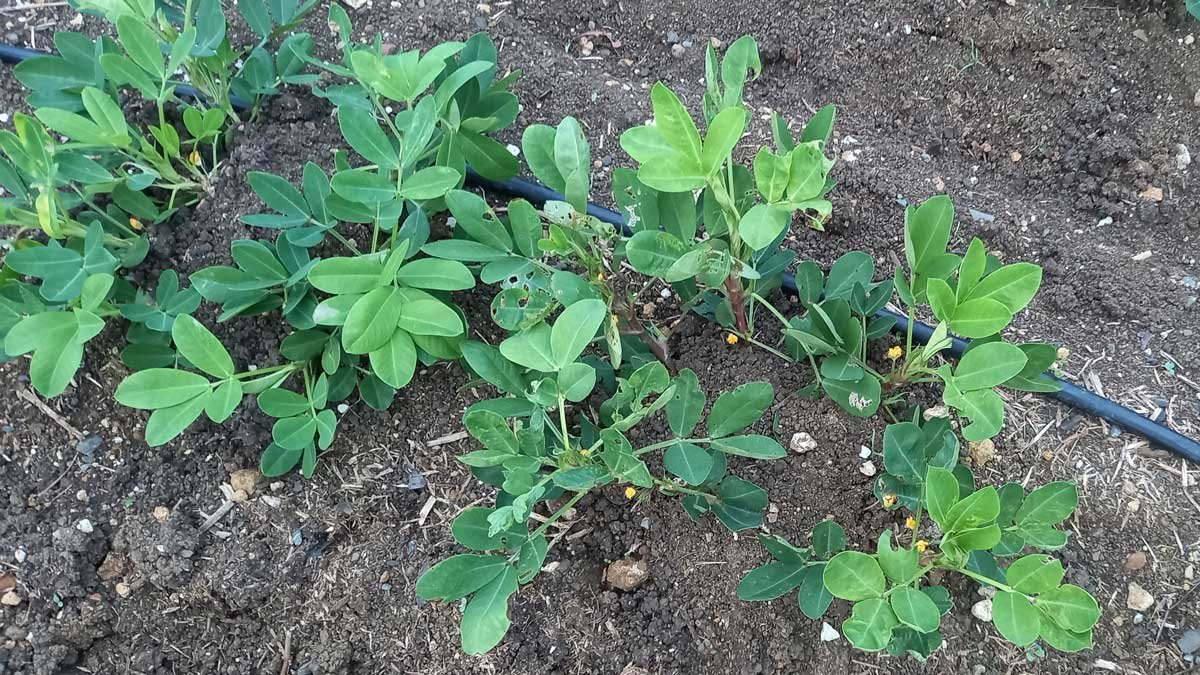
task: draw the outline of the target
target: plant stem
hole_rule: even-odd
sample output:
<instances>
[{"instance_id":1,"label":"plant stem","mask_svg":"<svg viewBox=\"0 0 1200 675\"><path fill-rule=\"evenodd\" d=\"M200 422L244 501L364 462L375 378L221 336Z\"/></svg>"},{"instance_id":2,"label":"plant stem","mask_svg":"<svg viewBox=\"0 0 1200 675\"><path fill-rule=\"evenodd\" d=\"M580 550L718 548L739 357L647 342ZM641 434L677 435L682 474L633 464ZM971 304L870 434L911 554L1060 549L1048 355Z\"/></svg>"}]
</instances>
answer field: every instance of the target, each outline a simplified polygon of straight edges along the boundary
<instances>
[{"instance_id":1,"label":"plant stem","mask_svg":"<svg viewBox=\"0 0 1200 675\"><path fill-rule=\"evenodd\" d=\"M549 526L560 518L589 492L585 490L577 492L565 503L548 517L541 525L528 535L529 540L542 534Z\"/></svg>"},{"instance_id":2,"label":"plant stem","mask_svg":"<svg viewBox=\"0 0 1200 675\"><path fill-rule=\"evenodd\" d=\"M1017 593L1024 595L1010 586L984 576L967 569L953 566L941 566L946 569L950 569L983 583L987 584L1003 591Z\"/></svg>"},{"instance_id":3,"label":"plant stem","mask_svg":"<svg viewBox=\"0 0 1200 675\"><path fill-rule=\"evenodd\" d=\"M738 278L732 272L727 277L724 284L726 292L726 296L730 303L735 317L735 322L738 332L745 334L749 332L745 309L744 291Z\"/></svg>"},{"instance_id":4,"label":"plant stem","mask_svg":"<svg viewBox=\"0 0 1200 675\"><path fill-rule=\"evenodd\" d=\"M713 441L709 436L702 438L691 438L683 439L675 438L649 445L634 451L634 456L640 456L647 453L664 447L668 447L678 442L699 443L709 443Z\"/></svg>"},{"instance_id":5,"label":"plant stem","mask_svg":"<svg viewBox=\"0 0 1200 675\"><path fill-rule=\"evenodd\" d=\"M715 497L710 493L701 491L686 487L658 477L654 477L653 480L656 486L665 493L676 493L693 495L702 497L709 499Z\"/></svg>"}]
</instances>

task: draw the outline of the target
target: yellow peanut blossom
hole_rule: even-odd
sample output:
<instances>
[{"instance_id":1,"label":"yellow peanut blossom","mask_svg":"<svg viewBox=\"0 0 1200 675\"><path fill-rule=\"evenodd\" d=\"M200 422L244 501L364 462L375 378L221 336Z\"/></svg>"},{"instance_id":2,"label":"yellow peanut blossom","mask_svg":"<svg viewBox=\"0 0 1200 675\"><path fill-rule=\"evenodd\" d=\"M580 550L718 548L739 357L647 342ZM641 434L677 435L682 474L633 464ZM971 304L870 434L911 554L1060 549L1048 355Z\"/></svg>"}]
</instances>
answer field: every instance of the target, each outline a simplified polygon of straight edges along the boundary
<instances>
[{"instance_id":1,"label":"yellow peanut blossom","mask_svg":"<svg viewBox=\"0 0 1200 675\"><path fill-rule=\"evenodd\" d=\"M201 155L197 150L193 150L190 154L188 158L190 162L194 165L199 165L201 162Z\"/></svg>"},{"instance_id":2,"label":"yellow peanut blossom","mask_svg":"<svg viewBox=\"0 0 1200 675\"><path fill-rule=\"evenodd\" d=\"M913 516L907 516L905 523L907 528L914 530L917 528L917 522Z\"/></svg>"},{"instance_id":3,"label":"yellow peanut blossom","mask_svg":"<svg viewBox=\"0 0 1200 675\"><path fill-rule=\"evenodd\" d=\"M586 456L590 455L592 449L588 448L583 448L579 451L581 455Z\"/></svg>"},{"instance_id":4,"label":"yellow peanut blossom","mask_svg":"<svg viewBox=\"0 0 1200 675\"><path fill-rule=\"evenodd\" d=\"M605 276L603 272L598 272L596 276L596 280L599 281L603 281L605 280Z\"/></svg>"},{"instance_id":5,"label":"yellow peanut blossom","mask_svg":"<svg viewBox=\"0 0 1200 675\"><path fill-rule=\"evenodd\" d=\"M893 361L897 360L903 356L903 348L897 345L890 348L889 349L886 354L887 358Z\"/></svg>"},{"instance_id":6,"label":"yellow peanut blossom","mask_svg":"<svg viewBox=\"0 0 1200 675\"><path fill-rule=\"evenodd\" d=\"M737 335L731 333L727 335L726 340L727 344L732 345L737 344L739 339Z\"/></svg>"},{"instance_id":7,"label":"yellow peanut blossom","mask_svg":"<svg viewBox=\"0 0 1200 675\"><path fill-rule=\"evenodd\" d=\"M636 496L637 492L636 488L631 487L627 487L624 492L626 499L632 500Z\"/></svg>"},{"instance_id":8,"label":"yellow peanut blossom","mask_svg":"<svg viewBox=\"0 0 1200 675\"><path fill-rule=\"evenodd\" d=\"M924 540L918 540L915 545L917 552L923 553L927 550L928 546L928 542Z\"/></svg>"},{"instance_id":9,"label":"yellow peanut blossom","mask_svg":"<svg viewBox=\"0 0 1200 675\"><path fill-rule=\"evenodd\" d=\"M895 494L887 494L883 496L882 503L885 508L889 509L897 503L898 499Z\"/></svg>"},{"instance_id":10,"label":"yellow peanut blossom","mask_svg":"<svg viewBox=\"0 0 1200 675\"><path fill-rule=\"evenodd\" d=\"M611 322L614 326L618 325L619 321L619 318L617 314L614 313L610 315Z\"/></svg>"},{"instance_id":11,"label":"yellow peanut blossom","mask_svg":"<svg viewBox=\"0 0 1200 675\"><path fill-rule=\"evenodd\" d=\"M131 216L128 220L130 227L137 231L141 231L144 227L140 220Z\"/></svg>"}]
</instances>

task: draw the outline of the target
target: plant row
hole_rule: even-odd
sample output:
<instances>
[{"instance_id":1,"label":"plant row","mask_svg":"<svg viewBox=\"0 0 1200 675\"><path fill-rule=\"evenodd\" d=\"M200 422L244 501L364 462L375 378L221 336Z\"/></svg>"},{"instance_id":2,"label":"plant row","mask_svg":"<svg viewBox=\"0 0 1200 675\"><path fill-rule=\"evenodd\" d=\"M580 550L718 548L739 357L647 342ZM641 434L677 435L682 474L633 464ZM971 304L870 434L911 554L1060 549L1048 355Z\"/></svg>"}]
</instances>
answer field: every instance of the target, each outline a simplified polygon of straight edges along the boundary
<instances>
[{"instance_id":1,"label":"plant row","mask_svg":"<svg viewBox=\"0 0 1200 675\"><path fill-rule=\"evenodd\" d=\"M1067 652L1087 648L1099 611L1090 594L1063 581L1062 563L1040 552L1062 549L1068 537L1057 527L1077 506L1074 485L980 487L959 459L959 439L987 440L1004 426L1004 399L996 390L1053 391L1054 345L1008 343L1000 335L1037 292L1042 270L1029 263L1004 264L976 238L961 255L949 250L954 205L942 195L904 212L904 261L892 278L877 280L872 257L860 251L843 254L827 271L781 246L797 225L819 230L832 211L833 161L825 155L836 112L824 107L795 135L777 114L771 121L773 143L742 164L738 150L751 120L743 89L762 69L755 41L743 36L720 56L707 49L702 134L677 94L660 83L651 89L654 123L629 129L619 139L633 166L613 171L613 199L631 224L623 233L587 215L592 161L582 125L572 118L523 130L520 153L536 178L564 195L564 201L492 203L463 188L467 164L487 178L506 179L520 171L519 160L489 134L511 126L519 114L514 72L500 77L494 44L483 34L420 51L385 53L380 40L357 45L347 13L334 3L328 12L342 51L339 62L316 57L310 36L292 32L316 2L238 0L238 11L259 42L247 50L232 47L219 0L176 5L131 0L80 5L115 24L116 39L57 34L58 55L30 59L15 69L36 113L14 117L15 132L0 132L0 218L17 229L0 275L0 329L7 358L30 354L30 381L43 396L62 394L81 365L85 345L118 315L130 325L121 359L131 372L114 394L120 404L149 411L145 442L165 445L200 418L226 422L248 394L275 423L260 462L265 475L312 474L337 437L336 403L354 398L385 410L423 365L452 360L499 395L468 407L462 422L480 447L459 458L480 480L497 488L495 505L462 510L450 532L466 550L428 569L417 584L418 596L462 603L462 646L470 654L499 645L509 627L508 600L540 572L551 546L548 529L590 492L616 485L632 500L674 496L693 521L710 515L731 531L762 528L768 493L732 472L743 459L779 460L787 453L773 437L753 431L777 393L767 382L748 382L710 398L693 371L673 366L669 329L641 314L647 296L669 288L679 304L722 325L729 339L811 368L815 382L800 394L827 395L852 416L889 415L884 437L884 469L874 487L881 508L908 513L904 528L881 532L875 552L845 551L845 532L834 522L819 523L807 548L764 534L760 539L774 561L749 573L737 591L746 600L770 600L797 589L801 612L815 620L836 597L855 603L842 631L855 647L926 658L941 645L940 618L951 606L947 589L928 581L933 570L952 570L994 588L994 621L1000 634L1021 647L1040 641ZM128 271L144 259L153 227L204 196L236 125L284 85L306 86L332 105L344 143L329 170L309 161L298 184L265 172L246 176L265 209L241 220L269 237L233 241L230 264L204 268L183 281L169 269L159 275L153 295L131 284ZM279 316L290 328L276 364L238 365L218 338L193 315L205 301L217 307L217 322L255 315ZM474 339L454 294L478 287L491 294L489 318L504 337L494 344ZM923 416L912 385L937 385L951 417ZM789 316L770 301L793 268L800 310ZM665 418L670 436L637 448L630 430ZM918 315L938 320L933 340L914 345L911 327ZM957 366L943 358L953 332L971 340ZM432 238L431 218L453 223L452 237ZM881 310L902 306L908 325L895 345L896 315Z\"/></svg>"}]
</instances>

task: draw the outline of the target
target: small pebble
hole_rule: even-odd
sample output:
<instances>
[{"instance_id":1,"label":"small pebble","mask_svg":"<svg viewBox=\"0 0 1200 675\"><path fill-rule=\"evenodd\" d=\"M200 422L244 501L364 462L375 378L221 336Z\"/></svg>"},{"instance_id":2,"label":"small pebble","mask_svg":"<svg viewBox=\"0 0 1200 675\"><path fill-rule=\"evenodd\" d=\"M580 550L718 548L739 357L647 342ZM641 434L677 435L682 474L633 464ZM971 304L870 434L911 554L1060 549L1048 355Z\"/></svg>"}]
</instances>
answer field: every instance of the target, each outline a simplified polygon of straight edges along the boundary
<instances>
[{"instance_id":1,"label":"small pebble","mask_svg":"<svg viewBox=\"0 0 1200 675\"><path fill-rule=\"evenodd\" d=\"M1128 555L1125 564L1125 568L1130 571L1139 571L1145 567L1147 560L1146 554L1141 551L1134 551Z\"/></svg>"},{"instance_id":2,"label":"small pebble","mask_svg":"<svg viewBox=\"0 0 1200 675\"><path fill-rule=\"evenodd\" d=\"M1147 591L1135 582L1129 582L1127 590L1127 608L1140 612L1144 612L1150 609L1155 603L1155 598Z\"/></svg>"},{"instance_id":3,"label":"small pebble","mask_svg":"<svg viewBox=\"0 0 1200 675\"><path fill-rule=\"evenodd\" d=\"M877 472L877 469L872 461L868 461L863 463L860 467L860 472L864 475L870 477L874 476Z\"/></svg>"},{"instance_id":4,"label":"small pebble","mask_svg":"<svg viewBox=\"0 0 1200 675\"><path fill-rule=\"evenodd\" d=\"M7 606L16 606L22 603L22 597L14 591L11 590L0 596L0 604Z\"/></svg>"},{"instance_id":5,"label":"small pebble","mask_svg":"<svg viewBox=\"0 0 1200 675\"><path fill-rule=\"evenodd\" d=\"M982 622L991 622L993 615L993 609L992 605L993 601L991 597L977 602L972 606L971 613L977 619Z\"/></svg>"},{"instance_id":6,"label":"small pebble","mask_svg":"<svg viewBox=\"0 0 1200 675\"><path fill-rule=\"evenodd\" d=\"M423 474L415 469L408 472L406 488L410 490L420 490L426 487L427 481Z\"/></svg>"},{"instance_id":7,"label":"small pebble","mask_svg":"<svg viewBox=\"0 0 1200 675\"><path fill-rule=\"evenodd\" d=\"M76 494L76 499L81 502L86 503L89 498L88 494L86 490L80 489Z\"/></svg>"},{"instance_id":8,"label":"small pebble","mask_svg":"<svg viewBox=\"0 0 1200 675\"><path fill-rule=\"evenodd\" d=\"M86 534L92 533L94 529L92 522L88 519L81 519L76 525L76 529Z\"/></svg>"},{"instance_id":9,"label":"small pebble","mask_svg":"<svg viewBox=\"0 0 1200 675\"><path fill-rule=\"evenodd\" d=\"M14 551L14 558L18 564L24 563L27 558L27 553L23 548L19 548Z\"/></svg>"},{"instance_id":10,"label":"small pebble","mask_svg":"<svg viewBox=\"0 0 1200 675\"><path fill-rule=\"evenodd\" d=\"M795 432L792 437L789 446L792 451L802 454L817 448L817 442L811 435L806 432Z\"/></svg>"},{"instance_id":11,"label":"small pebble","mask_svg":"<svg viewBox=\"0 0 1200 675\"><path fill-rule=\"evenodd\" d=\"M835 629L827 622L823 622L822 625L820 636L821 641L826 642L837 640L840 636L839 632Z\"/></svg>"},{"instance_id":12,"label":"small pebble","mask_svg":"<svg viewBox=\"0 0 1200 675\"><path fill-rule=\"evenodd\" d=\"M168 507L161 505L154 507L152 514L153 518L160 523L165 523L170 517L170 511Z\"/></svg>"},{"instance_id":13,"label":"small pebble","mask_svg":"<svg viewBox=\"0 0 1200 675\"><path fill-rule=\"evenodd\" d=\"M120 582L115 585L115 590L117 594L121 597L128 597L131 593L131 588L128 584L123 582Z\"/></svg>"},{"instance_id":14,"label":"small pebble","mask_svg":"<svg viewBox=\"0 0 1200 675\"><path fill-rule=\"evenodd\" d=\"M339 403L336 409L338 413L343 415L347 413L349 409L349 405L345 403Z\"/></svg>"},{"instance_id":15,"label":"small pebble","mask_svg":"<svg viewBox=\"0 0 1200 675\"><path fill-rule=\"evenodd\" d=\"M868 459L872 453L871 449L865 446L861 446L859 453L860 458L864 459Z\"/></svg>"}]
</instances>

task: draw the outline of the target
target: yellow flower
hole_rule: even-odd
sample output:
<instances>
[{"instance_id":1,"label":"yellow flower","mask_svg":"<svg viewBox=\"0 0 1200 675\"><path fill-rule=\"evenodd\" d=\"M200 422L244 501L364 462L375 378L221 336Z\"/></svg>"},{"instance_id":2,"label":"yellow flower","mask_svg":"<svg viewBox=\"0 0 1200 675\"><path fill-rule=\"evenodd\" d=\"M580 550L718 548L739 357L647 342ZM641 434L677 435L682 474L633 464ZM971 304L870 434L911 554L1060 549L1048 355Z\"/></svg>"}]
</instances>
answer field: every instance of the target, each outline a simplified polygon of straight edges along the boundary
<instances>
[{"instance_id":1,"label":"yellow flower","mask_svg":"<svg viewBox=\"0 0 1200 675\"><path fill-rule=\"evenodd\" d=\"M637 492L636 488L631 487L627 487L624 492L626 499L632 500L636 496Z\"/></svg>"},{"instance_id":2,"label":"yellow flower","mask_svg":"<svg viewBox=\"0 0 1200 675\"><path fill-rule=\"evenodd\" d=\"M586 456L590 455L591 449L589 448L583 448L579 451L581 455Z\"/></svg>"},{"instance_id":3,"label":"yellow flower","mask_svg":"<svg viewBox=\"0 0 1200 675\"><path fill-rule=\"evenodd\" d=\"M907 516L905 523L907 528L914 530L917 528L917 522L913 516Z\"/></svg>"},{"instance_id":4,"label":"yellow flower","mask_svg":"<svg viewBox=\"0 0 1200 675\"><path fill-rule=\"evenodd\" d=\"M924 540L918 540L915 545L917 552L924 553L928 547L928 542Z\"/></svg>"},{"instance_id":5,"label":"yellow flower","mask_svg":"<svg viewBox=\"0 0 1200 675\"><path fill-rule=\"evenodd\" d=\"M896 495L892 494L885 494L882 500L883 507L889 509L896 504L898 499Z\"/></svg>"},{"instance_id":6,"label":"yellow flower","mask_svg":"<svg viewBox=\"0 0 1200 675\"><path fill-rule=\"evenodd\" d=\"M727 335L726 340L727 344L732 345L736 345L739 339L737 335L731 333Z\"/></svg>"},{"instance_id":7,"label":"yellow flower","mask_svg":"<svg viewBox=\"0 0 1200 675\"><path fill-rule=\"evenodd\" d=\"M903 349L899 345L889 348L886 354L887 358L893 361L895 361L902 357L903 353Z\"/></svg>"},{"instance_id":8,"label":"yellow flower","mask_svg":"<svg viewBox=\"0 0 1200 675\"><path fill-rule=\"evenodd\" d=\"M134 217L130 217L128 220L129 224L134 230L141 231L144 227L140 220Z\"/></svg>"},{"instance_id":9,"label":"yellow flower","mask_svg":"<svg viewBox=\"0 0 1200 675\"><path fill-rule=\"evenodd\" d=\"M617 314L613 313L610 318L611 318L611 322L614 326L618 325L619 321L619 318Z\"/></svg>"},{"instance_id":10,"label":"yellow flower","mask_svg":"<svg viewBox=\"0 0 1200 675\"><path fill-rule=\"evenodd\" d=\"M201 162L201 156L197 150L193 150L190 154L188 160L194 165L199 165Z\"/></svg>"}]
</instances>

